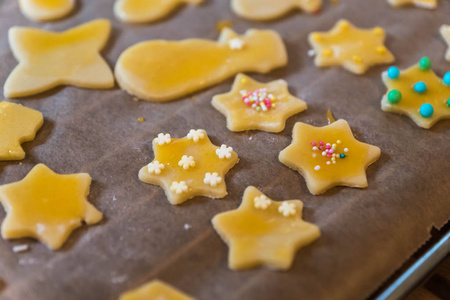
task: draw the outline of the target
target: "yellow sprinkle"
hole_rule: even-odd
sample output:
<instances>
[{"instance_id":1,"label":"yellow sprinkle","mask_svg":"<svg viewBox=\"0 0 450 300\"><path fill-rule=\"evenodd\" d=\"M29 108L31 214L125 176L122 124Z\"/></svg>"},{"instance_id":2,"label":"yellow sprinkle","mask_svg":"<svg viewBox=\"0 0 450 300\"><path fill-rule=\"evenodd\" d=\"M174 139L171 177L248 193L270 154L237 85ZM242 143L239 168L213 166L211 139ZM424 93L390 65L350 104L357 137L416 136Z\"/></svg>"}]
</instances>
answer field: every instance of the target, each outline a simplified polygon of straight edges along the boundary
<instances>
[{"instance_id":1,"label":"yellow sprinkle","mask_svg":"<svg viewBox=\"0 0 450 300\"><path fill-rule=\"evenodd\" d=\"M332 157L331 160L334 161L337 159L334 157Z\"/></svg>"},{"instance_id":2,"label":"yellow sprinkle","mask_svg":"<svg viewBox=\"0 0 450 300\"><path fill-rule=\"evenodd\" d=\"M328 57L332 55L333 53L334 52L330 49L326 49L322 50L322 55Z\"/></svg>"},{"instance_id":3,"label":"yellow sprinkle","mask_svg":"<svg viewBox=\"0 0 450 300\"><path fill-rule=\"evenodd\" d=\"M341 140L337 140L337 144L341 144Z\"/></svg>"},{"instance_id":4,"label":"yellow sprinkle","mask_svg":"<svg viewBox=\"0 0 450 300\"><path fill-rule=\"evenodd\" d=\"M335 148L337 147L337 144L332 144L332 147Z\"/></svg>"},{"instance_id":5,"label":"yellow sprinkle","mask_svg":"<svg viewBox=\"0 0 450 300\"><path fill-rule=\"evenodd\" d=\"M374 34L379 36L384 34L384 29L380 27L375 27L373 30L373 32Z\"/></svg>"},{"instance_id":6,"label":"yellow sprinkle","mask_svg":"<svg viewBox=\"0 0 450 300\"><path fill-rule=\"evenodd\" d=\"M276 107L276 103L272 103L272 106L270 107L275 108Z\"/></svg>"},{"instance_id":7,"label":"yellow sprinkle","mask_svg":"<svg viewBox=\"0 0 450 300\"><path fill-rule=\"evenodd\" d=\"M380 54L382 55L386 53L387 51L387 50L384 46L380 46L376 48L376 51Z\"/></svg>"},{"instance_id":8,"label":"yellow sprinkle","mask_svg":"<svg viewBox=\"0 0 450 300\"><path fill-rule=\"evenodd\" d=\"M135 97L132 99L136 102L139 102L139 98Z\"/></svg>"},{"instance_id":9,"label":"yellow sprinkle","mask_svg":"<svg viewBox=\"0 0 450 300\"><path fill-rule=\"evenodd\" d=\"M360 64L358 63L362 63L362 58L359 56L355 55L354 54L353 59L354 62Z\"/></svg>"},{"instance_id":10,"label":"yellow sprinkle","mask_svg":"<svg viewBox=\"0 0 450 300\"><path fill-rule=\"evenodd\" d=\"M143 122L146 120L142 117L139 117L138 120L139 122Z\"/></svg>"}]
</instances>

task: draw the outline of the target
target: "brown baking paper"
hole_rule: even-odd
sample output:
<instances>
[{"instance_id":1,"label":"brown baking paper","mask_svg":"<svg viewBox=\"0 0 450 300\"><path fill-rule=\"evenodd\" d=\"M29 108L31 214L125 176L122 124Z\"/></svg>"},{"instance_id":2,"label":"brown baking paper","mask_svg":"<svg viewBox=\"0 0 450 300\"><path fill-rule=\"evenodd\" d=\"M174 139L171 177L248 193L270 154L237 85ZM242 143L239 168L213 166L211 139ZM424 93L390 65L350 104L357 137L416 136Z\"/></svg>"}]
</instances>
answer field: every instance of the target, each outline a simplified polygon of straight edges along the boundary
<instances>
[{"instance_id":1,"label":"brown baking paper","mask_svg":"<svg viewBox=\"0 0 450 300\"><path fill-rule=\"evenodd\" d=\"M113 25L112 37L103 53L111 67L124 49L140 41L152 39L178 40L193 37L217 40L216 21L231 20L240 34L249 28L275 29L284 37L289 55L289 66L264 75L249 74L258 80L269 81L282 78L288 81L292 94L308 102L308 110L289 119L285 130L279 134L254 131L234 133L227 130L225 118L209 104L213 96L231 90L232 78L214 87L177 101L163 104L133 101L133 97L119 89L93 90L65 87L27 98L13 101L41 111L46 122L34 141L24 144L28 156L21 162L0 162L0 185L20 180L38 163L44 163L58 173L88 172L93 178L89 199L106 217L98 226L83 227L73 233L60 251L53 252L34 240L0 241L0 276L5 283L0 300L114 300L123 292L155 278L163 280L199 299L284 299L362 299L370 295L421 245L429 238L429 231L433 226L440 228L450 217L449 152L450 121L442 121L429 130L421 129L407 117L381 111L380 102L385 89L381 81L381 73L387 66L374 67L365 75L357 76L339 67L318 69L308 55L307 35L312 31L327 31L341 18L346 18L359 27L383 26L387 33L387 46L397 58L396 65L402 69L414 64L423 56L430 56L435 71L441 76L450 69L450 64L444 60L446 46L439 34L439 26L450 21L450 1L441 0L436 11L414 8L394 9L383 0L342 0L338 6L325 2L323 13L316 15L294 12L279 20L264 23L242 20L231 13L228 0L207 0L204 5L180 8L163 21L154 24L136 25L122 24L112 16L113 0L78 1L78 8L69 18L53 23L35 23L22 16L15 0L0 0L0 82L2 86L16 63L7 42L8 28L14 25L29 26L58 31L98 18L109 18ZM263 269L235 272L227 268L227 247L213 230L209 220L216 214L239 206L244 189L252 184L273 199L301 199L305 204L304 219L320 226L323 235L317 241L299 251L292 269L287 272L274 272ZM292 128L297 121L320 126L326 125L325 112L332 109L336 117L347 120L359 140L382 148L381 159L367 169L369 188L334 188L319 197L308 193L303 177L278 162L278 153L290 143ZM221 200L198 197L179 206L170 205L161 188L140 182L137 175L140 168L154 159L150 141L160 132L170 133L174 137L184 137L191 128L205 128L214 143L231 145L240 156L240 161L226 177L229 195ZM14 254L11 247L25 243L31 245L31 251ZM140 124L137 117L144 117L146 121ZM0 220L6 215L1 209Z\"/></svg>"}]
</instances>

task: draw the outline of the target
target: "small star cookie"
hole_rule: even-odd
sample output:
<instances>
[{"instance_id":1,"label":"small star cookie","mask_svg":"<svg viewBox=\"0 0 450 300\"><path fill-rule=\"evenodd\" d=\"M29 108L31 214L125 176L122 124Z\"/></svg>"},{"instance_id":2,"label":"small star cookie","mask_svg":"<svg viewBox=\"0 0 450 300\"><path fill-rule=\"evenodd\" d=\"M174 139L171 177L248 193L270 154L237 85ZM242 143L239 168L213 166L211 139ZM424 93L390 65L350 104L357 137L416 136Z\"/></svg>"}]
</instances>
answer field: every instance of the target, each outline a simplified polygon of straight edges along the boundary
<instances>
[{"instance_id":1,"label":"small star cookie","mask_svg":"<svg viewBox=\"0 0 450 300\"><path fill-rule=\"evenodd\" d=\"M33 20L42 21L46 21L58 19L64 17L70 13L74 9L75 5L75 0L19 0L19 5L22 12L26 17Z\"/></svg>"},{"instance_id":2,"label":"small star cookie","mask_svg":"<svg viewBox=\"0 0 450 300\"><path fill-rule=\"evenodd\" d=\"M99 53L106 43L110 33L110 22L105 19L99 19L60 33L51 32L39 29L22 27L13 27L9 29L9 39L12 52L19 62L17 66L8 77L4 86L4 97L23 97L40 93L60 85L70 85L87 88L112 88L114 84L113 74L105 61Z\"/></svg>"},{"instance_id":3,"label":"small star cookie","mask_svg":"<svg viewBox=\"0 0 450 300\"><path fill-rule=\"evenodd\" d=\"M382 74L382 79L388 90L386 94L382 97L381 106L382 110L390 112L394 112L407 115L420 127L428 129L441 119L450 119L450 72L445 73L443 80L433 72L429 58L423 57L417 64L405 70L401 71L396 67L391 67Z\"/></svg>"},{"instance_id":4,"label":"small star cookie","mask_svg":"<svg viewBox=\"0 0 450 300\"><path fill-rule=\"evenodd\" d=\"M436 9L437 7L437 0L387 0L390 5L397 7L410 4L415 5L415 6L427 9Z\"/></svg>"},{"instance_id":5,"label":"small star cookie","mask_svg":"<svg viewBox=\"0 0 450 300\"><path fill-rule=\"evenodd\" d=\"M286 119L293 115L305 110L307 106L305 102L289 94L288 87L286 81L282 80L273 81L267 84L258 82L243 74L238 74L235 80L231 91L225 94L218 95L213 97L212 104L215 108L227 117L227 126L231 131L260 130L271 132L279 132L283 130L285 126Z\"/></svg>"},{"instance_id":6,"label":"small star cookie","mask_svg":"<svg viewBox=\"0 0 450 300\"><path fill-rule=\"evenodd\" d=\"M395 60L393 54L384 46L385 36L384 28L376 27L372 29L359 29L346 20L341 20L328 32L314 32L309 35L308 39L311 46L313 47L315 55L315 64L321 67L328 66L341 65L346 69L356 74L362 74L366 72L369 67L374 65L390 63Z\"/></svg>"},{"instance_id":7,"label":"small star cookie","mask_svg":"<svg viewBox=\"0 0 450 300\"><path fill-rule=\"evenodd\" d=\"M271 200L254 187L250 186L245 190L242 202L238 209L218 214L212 220L214 228L221 237L229 246L229 254L228 259L229 267L234 270L239 270L262 265L275 270L285 270L291 267L297 250L311 243L320 236L320 231L317 226L302 220L303 203L299 200L291 200L280 202Z\"/></svg>"},{"instance_id":8,"label":"small star cookie","mask_svg":"<svg viewBox=\"0 0 450 300\"><path fill-rule=\"evenodd\" d=\"M153 280L153 281L126 293L120 296L119 300L196 300L185 294L171 286L165 283L158 280Z\"/></svg>"},{"instance_id":9,"label":"small star cookie","mask_svg":"<svg viewBox=\"0 0 450 300\"><path fill-rule=\"evenodd\" d=\"M279 157L280 162L297 171L305 178L309 191L315 195L323 193L334 186L367 187L368 184L365 172L366 168L380 157L381 152L378 147L363 143L356 140L353 135L349 124L344 120L339 120L329 125L322 127L316 127L303 123L296 123L293 132L293 139L292 144L280 152Z\"/></svg>"},{"instance_id":10,"label":"small star cookie","mask_svg":"<svg viewBox=\"0 0 450 300\"><path fill-rule=\"evenodd\" d=\"M123 22L134 23L152 22L164 17L174 10L178 6L184 3L193 4L199 4L203 2L203 0L170 0L160 1L138 0L116 0L114 7L114 12L116 17Z\"/></svg>"},{"instance_id":11,"label":"small star cookie","mask_svg":"<svg viewBox=\"0 0 450 300\"><path fill-rule=\"evenodd\" d=\"M3 239L13 239L27 237L33 237L39 240L51 249L55 250L61 247L72 231L80 226L84 220L88 225L98 223L102 218L102 214L87 201L91 179L89 175L84 173L65 175L56 174L46 166L38 163L28 174L25 178L20 181L0 186L0 201L8 214L3 222L1 229Z\"/></svg>"},{"instance_id":12,"label":"small star cookie","mask_svg":"<svg viewBox=\"0 0 450 300\"><path fill-rule=\"evenodd\" d=\"M232 0L231 5L234 12L238 15L244 18L254 20L269 20L278 18L294 9L301 9L309 13L314 13L320 11L322 4L322 0Z\"/></svg>"},{"instance_id":13,"label":"small star cookie","mask_svg":"<svg viewBox=\"0 0 450 300\"><path fill-rule=\"evenodd\" d=\"M440 31L442 36L448 45L449 47L446 53L445 57L447 61L450 61L450 25L443 25L440 27Z\"/></svg>"},{"instance_id":14,"label":"small star cookie","mask_svg":"<svg viewBox=\"0 0 450 300\"><path fill-rule=\"evenodd\" d=\"M38 111L25 107L21 105L3 101L4 102L0 102L0 161L20 160L25 158L25 153L21 145L23 143L34 139L38 130L40 129L44 122L43 115Z\"/></svg>"},{"instance_id":15,"label":"small star cookie","mask_svg":"<svg viewBox=\"0 0 450 300\"><path fill-rule=\"evenodd\" d=\"M160 186L164 189L170 203L174 205L180 204L196 196L203 196L215 198L221 198L227 195L226 187L224 178L226 173L238 162L238 155L234 152L232 148L225 145L218 147L212 144L207 135L205 130L191 130L185 138L172 139L169 134L164 134L160 133L153 141L153 147L155 158L151 163L143 167L139 173L139 179L143 182Z\"/></svg>"},{"instance_id":16,"label":"small star cookie","mask_svg":"<svg viewBox=\"0 0 450 300\"><path fill-rule=\"evenodd\" d=\"M200 39L190 39L182 41L174 41L154 40L139 43L125 50L120 56L115 68L116 78L121 88L142 99L159 102L174 100L180 97L200 90L220 82L240 72L254 72L267 73L273 69L287 64L287 53L282 39L277 32L269 30L249 30L243 35L238 35L229 28L223 28L218 42Z\"/></svg>"}]
</instances>

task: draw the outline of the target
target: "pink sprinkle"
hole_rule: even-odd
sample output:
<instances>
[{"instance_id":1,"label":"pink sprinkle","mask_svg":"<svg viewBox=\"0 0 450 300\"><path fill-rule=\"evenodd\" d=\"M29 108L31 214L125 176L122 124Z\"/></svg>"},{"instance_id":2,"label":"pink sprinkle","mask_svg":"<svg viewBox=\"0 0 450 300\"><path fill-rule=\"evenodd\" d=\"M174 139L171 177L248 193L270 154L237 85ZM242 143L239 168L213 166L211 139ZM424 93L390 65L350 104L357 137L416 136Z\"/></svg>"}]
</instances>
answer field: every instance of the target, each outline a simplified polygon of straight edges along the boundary
<instances>
[{"instance_id":1,"label":"pink sprinkle","mask_svg":"<svg viewBox=\"0 0 450 300\"><path fill-rule=\"evenodd\" d=\"M321 141L320 140L319 145L323 146L324 144L325 143Z\"/></svg>"},{"instance_id":2,"label":"pink sprinkle","mask_svg":"<svg viewBox=\"0 0 450 300\"><path fill-rule=\"evenodd\" d=\"M331 149L330 148L329 153L333 154L335 152L333 151L335 150Z\"/></svg>"},{"instance_id":3,"label":"pink sprinkle","mask_svg":"<svg viewBox=\"0 0 450 300\"><path fill-rule=\"evenodd\" d=\"M331 154L329 153L328 152L326 156L328 157L331 157Z\"/></svg>"},{"instance_id":4,"label":"pink sprinkle","mask_svg":"<svg viewBox=\"0 0 450 300\"><path fill-rule=\"evenodd\" d=\"M331 149L331 145L326 145L326 149Z\"/></svg>"},{"instance_id":5,"label":"pink sprinkle","mask_svg":"<svg viewBox=\"0 0 450 300\"><path fill-rule=\"evenodd\" d=\"M270 102L266 102L266 106L267 108L271 108L271 103Z\"/></svg>"},{"instance_id":6,"label":"pink sprinkle","mask_svg":"<svg viewBox=\"0 0 450 300\"><path fill-rule=\"evenodd\" d=\"M318 144L316 142L312 142L311 144L312 146L316 146Z\"/></svg>"}]
</instances>

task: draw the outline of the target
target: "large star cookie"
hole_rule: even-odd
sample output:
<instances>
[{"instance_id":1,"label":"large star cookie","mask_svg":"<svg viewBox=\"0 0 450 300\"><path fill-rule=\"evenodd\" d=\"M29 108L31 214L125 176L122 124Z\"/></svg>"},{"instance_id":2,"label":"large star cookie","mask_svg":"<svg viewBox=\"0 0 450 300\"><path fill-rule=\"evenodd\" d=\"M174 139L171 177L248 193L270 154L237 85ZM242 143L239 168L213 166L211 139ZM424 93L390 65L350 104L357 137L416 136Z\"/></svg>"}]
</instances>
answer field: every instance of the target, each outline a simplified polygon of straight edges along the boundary
<instances>
[{"instance_id":1,"label":"large star cookie","mask_svg":"<svg viewBox=\"0 0 450 300\"><path fill-rule=\"evenodd\" d=\"M91 179L89 175L84 173L65 175L56 174L46 166L38 163L28 174L25 178L17 182L0 186L0 201L8 214L2 224L2 238L11 239L27 237L32 237L36 238L53 250L60 248L72 231L80 226L84 220L88 225L98 223L102 218L102 214L87 201Z\"/></svg>"},{"instance_id":2,"label":"large star cookie","mask_svg":"<svg viewBox=\"0 0 450 300\"><path fill-rule=\"evenodd\" d=\"M293 169L298 171L305 179L310 192L315 195L320 194L335 186L366 187L368 186L365 170L367 167L378 159L380 155L380 150L378 147L363 143L356 140L353 135L350 127L346 120L339 120L329 125L322 127L316 127L303 123L296 123L293 132L293 143L279 153L279 159L282 163Z\"/></svg>"},{"instance_id":3,"label":"large star cookie","mask_svg":"<svg viewBox=\"0 0 450 300\"><path fill-rule=\"evenodd\" d=\"M263 265L271 269L286 270L292 265L296 251L317 239L320 235L320 231L317 226L302 220L303 203L299 200L292 200L279 202L271 200L254 187L250 186L245 191L242 202L238 209L216 215L212 220L214 228L230 248L228 257L229 267L234 270L238 270Z\"/></svg>"},{"instance_id":4,"label":"large star cookie","mask_svg":"<svg viewBox=\"0 0 450 300\"><path fill-rule=\"evenodd\" d=\"M427 9L433 9L437 8L437 0L387 0L389 4L390 4L397 7L410 4L415 5L415 6Z\"/></svg>"},{"instance_id":5,"label":"large star cookie","mask_svg":"<svg viewBox=\"0 0 450 300\"><path fill-rule=\"evenodd\" d=\"M401 71L396 67L391 67L382 74L382 79L388 90L382 99L381 104L382 111L394 112L407 115L419 126L428 129L441 119L450 119L450 72L446 73L443 79L439 78L432 70L430 61L427 57L423 57L419 63L405 70Z\"/></svg>"},{"instance_id":6,"label":"large star cookie","mask_svg":"<svg viewBox=\"0 0 450 300\"><path fill-rule=\"evenodd\" d=\"M271 20L282 16L294 9L301 9L307 12L312 13L319 11L322 5L322 0L232 0L231 4L234 12L243 18L255 20Z\"/></svg>"},{"instance_id":7,"label":"large star cookie","mask_svg":"<svg viewBox=\"0 0 450 300\"><path fill-rule=\"evenodd\" d=\"M199 4L204 0L170 0L160 1L138 0L116 0L114 7L114 13L118 19L124 22L134 23L149 22L155 21L164 17L174 10L178 6L184 3L193 4Z\"/></svg>"},{"instance_id":8,"label":"large star cookie","mask_svg":"<svg viewBox=\"0 0 450 300\"><path fill-rule=\"evenodd\" d=\"M75 0L19 0L19 5L21 10L24 15L30 19L35 20L42 21L53 20L61 18L69 14L74 8L75 4Z\"/></svg>"},{"instance_id":9,"label":"large star cookie","mask_svg":"<svg viewBox=\"0 0 450 300\"><path fill-rule=\"evenodd\" d=\"M39 93L60 85L72 85L87 88L110 88L114 86L114 79L111 70L99 53L106 43L110 33L110 22L105 19L100 19L76 27L61 33L51 32L39 29L20 27L12 27L9 31L10 46L14 55L19 62L18 66L14 69L7 79L4 88L4 97L23 97Z\"/></svg>"},{"instance_id":10,"label":"large star cookie","mask_svg":"<svg viewBox=\"0 0 450 300\"><path fill-rule=\"evenodd\" d=\"M225 27L222 31L218 42L214 41L198 39L190 39L182 41L175 41L154 40L139 43L125 50L120 56L115 68L116 78L122 89L145 100L161 102L173 100L220 82L240 72L250 71L265 73L273 69L287 64L287 53L282 39L276 31L266 30L248 30L245 35L239 35L230 29Z\"/></svg>"},{"instance_id":11,"label":"large star cookie","mask_svg":"<svg viewBox=\"0 0 450 300\"><path fill-rule=\"evenodd\" d=\"M226 187L224 177L227 172L238 162L238 155L234 152L232 148L225 145L218 147L212 144L204 130L191 130L185 138L172 139L169 134L164 134L160 133L153 141L153 147L155 158L151 163L141 169L139 173L139 179L144 182L161 186L164 190L170 203L176 205L184 202L196 196L203 196L215 198L221 198L227 195Z\"/></svg>"},{"instance_id":12,"label":"large star cookie","mask_svg":"<svg viewBox=\"0 0 450 300\"><path fill-rule=\"evenodd\" d=\"M3 101L5 102L0 102L0 160L20 160L25 157L25 153L21 146L22 143L33 140L37 132L42 126L44 121L43 116L40 112L21 105Z\"/></svg>"},{"instance_id":13,"label":"large star cookie","mask_svg":"<svg viewBox=\"0 0 450 300\"><path fill-rule=\"evenodd\" d=\"M441 34L444 39L448 45L449 47L446 53L445 57L447 61L450 61L450 25L442 25L440 29Z\"/></svg>"},{"instance_id":14,"label":"large star cookie","mask_svg":"<svg viewBox=\"0 0 450 300\"><path fill-rule=\"evenodd\" d=\"M357 74L363 74L372 65L391 63L395 60L393 54L384 46L385 36L384 28L376 27L372 29L359 29L346 20L341 20L328 32L314 32L309 35L308 39L311 46L313 47L315 55L315 64L321 67L328 66L341 65L346 69Z\"/></svg>"},{"instance_id":15,"label":"large star cookie","mask_svg":"<svg viewBox=\"0 0 450 300\"><path fill-rule=\"evenodd\" d=\"M169 285L165 283L158 280L153 280L153 281L126 293L120 296L119 300L194 300L194 299L180 291Z\"/></svg>"},{"instance_id":16,"label":"large star cookie","mask_svg":"<svg viewBox=\"0 0 450 300\"><path fill-rule=\"evenodd\" d=\"M231 92L219 95L213 97L212 104L215 108L227 117L227 127L232 131L243 131L256 129L271 132L279 132L283 130L285 126L286 119L293 115L305 110L307 106L305 102L293 96L289 93L286 81L282 80L273 81L269 83L260 83L243 74L239 74L235 79Z\"/></svg>"}]
</instances>

